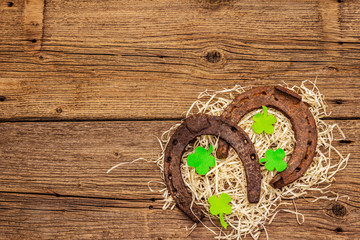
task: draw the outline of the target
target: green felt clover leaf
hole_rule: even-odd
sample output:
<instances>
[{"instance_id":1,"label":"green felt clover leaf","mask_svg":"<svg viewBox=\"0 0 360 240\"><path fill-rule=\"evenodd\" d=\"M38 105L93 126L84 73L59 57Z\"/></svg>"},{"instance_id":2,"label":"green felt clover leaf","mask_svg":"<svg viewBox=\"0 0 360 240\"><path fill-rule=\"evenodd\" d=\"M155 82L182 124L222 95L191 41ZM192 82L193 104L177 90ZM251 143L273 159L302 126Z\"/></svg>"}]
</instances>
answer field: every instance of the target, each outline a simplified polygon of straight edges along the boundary
<instances>
[{"instance_id":1,"label":"green felt clover leaf","mask_svg":"<svg viewBox=\"0 0 360 240\"><path fill-rule=\"evenodd\" d=\"M213 150L213 148L211 144L208 152L206 149L202 147L197 147L195 151L195 153L190 154L187 158L187 162L190 167L194 167L196 168L196 172L201 175L205 175L209 170L210 167L214 167L215 165L215 158L211 154Z\"/></svg>"},{"instance_id":2,"label":"green felt clover leaf","mask_svg":"<svg viewBox=\"0 0 360 240\"><path fill-rule=\"evenodd\" d=\"M257 113L253 118L254 124L253 122L252 128L255 133L260 134L264 131L267 134L271 134L274 132L274 128L273 124L276 123L276 118L272 115L267 113L267 108L266 106L262 106L264 113L265 114L259 113Z\"/></svg>"},{"instance_id":3,"label":"green felt clover leaf","mask_svg":"<svg viewBox=\"0 0 360 240\"><path fill-rule=\"evenodd\" d=\"M210 213L213 215L219 215L221 224L226 230L228 225L224 220L223 215L224 214L229 214L232 212L232 208L231 207L228 203L230 203L231 199L231 198L228 194L224 193L222 193L219 198L215 195L212 195L208 200L211 206L210 207Z\"/></svg>"},{"instance_id":4,"label":"green felt clover leaf","mask_svg":"<svg viewBox=\"0 0 360 240\"><path fill-rule=\"evenodd\" d=\"M267 162L265 164L265 168L270 171L272 171L275 169L279 172L281 172L287 168L287 163L282 159L285 157L285 153L283 149L279 148L275 151L271 150L273 149L268 149L265 153L265 158L261 158L259 161L259 163Z\"/></svg>"}]
</instances>

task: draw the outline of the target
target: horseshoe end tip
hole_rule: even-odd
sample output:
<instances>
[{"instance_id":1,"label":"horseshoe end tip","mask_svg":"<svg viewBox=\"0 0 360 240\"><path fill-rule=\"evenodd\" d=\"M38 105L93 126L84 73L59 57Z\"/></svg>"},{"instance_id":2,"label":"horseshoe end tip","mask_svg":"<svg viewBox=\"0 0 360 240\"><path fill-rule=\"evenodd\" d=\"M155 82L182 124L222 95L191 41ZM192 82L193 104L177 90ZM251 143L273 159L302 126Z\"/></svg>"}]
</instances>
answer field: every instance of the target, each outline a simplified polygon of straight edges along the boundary
<instances>
[{"instance_id":1,"label":"horseshoe end tip","mask_svg":"<svg viewBox=\"0 0 360 240\"><path fill-rule=\"evenodd\" d=\"M217 158L222 159L227 158L228 154L228 152L226 151L220 151L223 150L219 148L216 153Z\"/></svg>"},{"instance_id":2,"label":"horseshoe end tip","mask_svg":"<svg viewBox=\"0 0 360 240\"><path fill-rule=\"evenodd\" d=\"M275 176L270 182L270 184L272 187L280 189L281 188L285 186L286 185L283 178L280 176Z\"/></svg>"},{"instance_id":3,"label":"horseshoe end tip","mask_svg":"<svg viewBox=\"0 0 360 240\"><path fill-rule=\"evenodd\" d=\"M258 203L260 199L260 188L259 191L255 191L251 190L248 194L248 199L249 203Z\"/></svg>"},{"instance_id":4,"label":"horseshoe end tip","mask_svg":"<svg viewBox=\"0 0 360 240\"><path fill-rule=\"evenodd\" d=\"M197 223L199 223L200 222L203 217L204 219L205 214L199 209L198 208L194 209L193 207L193 211L191 215L187 215L191 218L191 220Z\"/></svg>"},{"instance_id":5,"label":"horseshoe end tip","mask_svg":"<svg viewBox=\"0 0 360 240\"><path fill-rule=\"evenodd\" d=\"M224 141L220 139L219 143L218 144L218 148L216 154L217 158L222 159L227 158L228 156L229 145Z\"/></svg>"},{"instance_id":6,"label":"horseshoe end tip","mask_svg":"<svg viewBox=\"0 0 360 240\"><path fill-rule=\"evenodd\" d=\"M250 199L249 198L249 203L258 203L259 201L259 196L258 198Z\"/></svg>"}]
</instances>

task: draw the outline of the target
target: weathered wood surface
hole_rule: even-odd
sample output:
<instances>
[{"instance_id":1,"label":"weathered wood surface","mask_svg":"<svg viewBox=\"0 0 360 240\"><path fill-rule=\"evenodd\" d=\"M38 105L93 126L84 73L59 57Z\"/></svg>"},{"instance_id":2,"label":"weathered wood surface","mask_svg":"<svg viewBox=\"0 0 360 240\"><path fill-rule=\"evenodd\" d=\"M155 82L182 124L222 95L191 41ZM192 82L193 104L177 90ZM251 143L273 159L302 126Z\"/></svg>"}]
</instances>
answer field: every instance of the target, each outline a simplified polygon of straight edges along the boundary
<instances>
[{"instance_id":1,"label":"weathered wood surface","mask_svg":"<svg viewBox=\"0 0 360 240\"><path fill-rule=\"evenodd\" d=\"M189 232L184 227L190 228L193 223L181 212L177 210L171 211L163 211L158 200L153 201L137 199L130 202L123 200L69 197L59 197L43 195L0 193L0 200L2 215L2 220L0 224L1 235L3 239L40 239L47 238L70 239L185 239ZM312 240L325 239L357 239L360 228L358 223L359 208L341 203L336 204L325 201L310 204L305 200L297 200L297 209L305 215L306 220L304 224L298 226L294 214L280 212L272 224L267 229L270 239L308 239ZM200 224L188 239L213 239L214 235ZM342 211L333 211L333 209L345 207L346 211L344 217ZM266 239L264 232L259 239ZM206 219L205 224L211 226L210 222ZM218 230L212 226L212 230Z\"/></svg>"},{"instance_id":2,"label":"weathered wood surface","mask_svg":"<svg viewBox=\"0 0 360 240\"><path fill-rule=\"evenodd\" d=\"M199 92L207 88L217 90L237 84L248 85L275 84L285 80L288 84L298 84L304 80L317 80L319 87L325 92L334 117L359 117L360 107L359 82L360 72L359 17L360 1L339 1L334 0L308 1L233 1L198 0L136 1L131 2L107 1L103 4L96 1L46 1L44 12L40 12L36 4L25 4L21 1L14 1L12 7L5 1L1 3L0 64L1 87L0 95L6 99L1 103L0 119L7 120L62 119L142 119L179 118L193 101ZM38 27L30 27L23 20L32 5L39 16L43 13L43 29L41 39L37 39ZM33 51L28 44L34 44L40 51ZM24 33L37 32L30 37Z\"/></svg>"},{"instance_id":3,"label":"weathered wood surface","mask_svg":"<svg viewBox=\"0 0 360 240\"><path fill-rule=\"evenodd\" d=\"M120 167L107 174L107 169L120 162L128 162L141 157L147 158L156 156L160 149L155 137L175 123L175 121L132 121L116 122L98 121L94 122L42 122L0 123L0 131L5 137L0 140L2 160L0 166L2 174L0 189L0 207L3 211L1 228L2 237L11 237L15 230L19 238L26 236L33 238L56 236L60 238L126 238L127 234L131 238L183 238L187 234L183 227L191 227L191 222L179 209L162 211L161 194L149 191L146 181L161 181L159 171L154 163L142 161ZM327 201L311 204L302 199L296 201L299 211L305 215L306 221L304 225L298 226L294 215L281 213L268 229L271 239L298 237L296 238L320 239L329 235L332 239L357 238L360 228L358 224L360 204L359 151L359 135L353 130L360 128L360 120L335 121L330 122L340 124L348 138L348 142L336 141L335 145L343 152L351 153L352 157L347 168L336 176L336 182L330 189L344 195L348 195L350 200L337 203ZM211 237L212 233L200 226L191 236L198 239L203 235ZM339 204L347 210L345 215L332 210L334 204ZM164 186L152 184L153 189L160 189ZM33 232L34 227L40 231Z\"/></svg>"},{"instance_id":4,"label":"weathered wood surface","mask_svg":"<svg viewBox=\"0 0 360 240\"><path fill-rule=\"evenodd\" d=\"M131 199L140 198L144 199L159 198L159 194L150 192L146 183L150 181L160 181L160 174L156 165L150 162L142 161L120 167L106 175L108 169L120 162L130 162L141 157L150 160L155 160L160 151L160 147L156 137L177 122L171 121L139 121L109 122L100 122L58 122L18 123L0 123L0 131L4 137L0 139L1 169L3 183L0 187L1 191L18 192L45 193L59 195L75 195L93 197ZM341 152L348 153L352 155L348 168L336 176L343 179L337 182L334 186L338 192L356 197L356 192L360 193L360 187L355 184L360 182L358 170L360 166L359 151L360 147L359 143L360 135L353 130L360 128L360 120L338 121L333 121L341 125L350 143L334 142Z\"/></svg>"},{"instance_id":5,"label":"weathered wood surface","mask_svg":"<svg viewBox=\"0 0 360 240\"><path fill-rule=\"evenodd\" d=\"M160 239L184 239L188 233L183 229L192 225L191 221L178 210L161 211L161 194L149 192L146 181L160 181L159 172L153 163L142 162L123 166L106 175L105 171L118 162L126 162L141 157L156 157L160 149L155 137L180 119L199 93L205 89L221 90L237 84L252 86L285 83L298 85L304 80L317 80L317 84L326 97L332 116L328 121L342 125L349 141L334 143L344 153L352 153L348 168L338 174L331 189L350 196L350 200L336 203L325 201L309 204L304 198L296 201L299 211L305 215L306 222L299 227L293 214L280 213L271 226L267 227L271 239L359 239L360 197L359 129L360 123L360 2L356 0L288 0L280 1L226 0L211 0L81 1L1 0L0 5L0 122L0 170L0 239L128 239L137 238ZM213 238L211 233L200 225L189 238L200 239Z\"/></svg>"}]
</instances>

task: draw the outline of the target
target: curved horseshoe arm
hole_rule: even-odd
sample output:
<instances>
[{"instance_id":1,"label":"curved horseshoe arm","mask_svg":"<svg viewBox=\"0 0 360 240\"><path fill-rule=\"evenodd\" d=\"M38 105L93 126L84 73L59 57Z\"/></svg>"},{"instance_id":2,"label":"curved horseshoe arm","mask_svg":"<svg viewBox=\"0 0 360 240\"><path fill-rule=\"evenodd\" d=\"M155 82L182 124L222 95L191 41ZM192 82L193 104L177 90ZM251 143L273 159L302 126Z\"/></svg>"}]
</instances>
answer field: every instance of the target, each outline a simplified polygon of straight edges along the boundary
<instances>
[{"instance_id":1,"label":"curved horseshoe arm","mask_svg":"<svg viewBox=\"0 0 360 240\"><path fill-rule=\"evenodd\" d=\"M165 150L164 171L165 182L178 207L194 221L198 223L204 215L200 208L196 204L192 204L193 198L186 188L180 170L181 159L187 145L196 137L202 135L213 135L218 136L232 146L240 157L246 172L247 183L248 201L252 203L259 201L261 184L261 177L260 166L254 146L245 132L235 124L223 118L204 114L197 114L186 119L176 130L172 136Z\"/></svg>"},{"instance_id":2,"label":"curved horseshoe arm","mask_svg":"<svg viewBox=\"0 0 360 240\"><path fill-rule=\"evenodd\" d=\"M246 114L263 106L271 107L280 111L290 119L295 135L296 142L292 156L288 162L288 166L283 172L279 173L271 180L270 184L276 188L280 188L289 184L301 177L310 165L314 157L317 143L317 133L316 124L314 119L306 104L302 100L301 96L290 90L280 86L272 86L268 87L257 87L243 93L236 97L232 103L224 110L223 117L236 123L238 123ZM229 145L225 142L220 140L217 152L217 158L222 158L227 157Z\"/></svg>"}]
</instances>

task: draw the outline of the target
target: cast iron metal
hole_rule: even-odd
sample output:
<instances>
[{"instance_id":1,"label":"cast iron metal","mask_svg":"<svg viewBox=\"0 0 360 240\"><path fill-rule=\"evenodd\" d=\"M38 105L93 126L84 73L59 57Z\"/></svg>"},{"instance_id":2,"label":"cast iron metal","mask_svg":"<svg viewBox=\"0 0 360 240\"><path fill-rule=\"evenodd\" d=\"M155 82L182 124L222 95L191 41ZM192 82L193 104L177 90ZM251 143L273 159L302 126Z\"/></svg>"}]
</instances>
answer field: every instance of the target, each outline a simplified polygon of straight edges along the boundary
<instances>
[{"instance_id":1,"label":"cast iron metal","mask_svg":"<svg viewBox=\"0 0 360 240\"><path fill-rule=\"evenodd\" d=\"M247 134L236 124L223 118L204 114L197 114L185 119L183 123L178 127L172 136L166 148L165 153L164 168L165 182L178 207L194 221L198 222L204 215L200 208L194 204L191 207L192 199L191 195L186 188L180 170L181 159L186 147L192 140L201 135L214 135L219 137L233 147L241 159L246 172L247 184L248 202L255 203L259 201L261 186L261 176L259 160L254 147Z\"/></svg>"},{"instance_id":2,"label":"cast iron metal","mask_svg":"<svg viewBox=\"0 0 360 240\"><path fill-rule=\"evenodd\" d=\"M271 107L281 111L284 115L290 119L295 135L296 143L291 158L288 162L287 168L282 172L277 174L271 181L270 183L273 187L278 188L288 185L302 176L310 165L314 157L317 143L317 131L315 121L307 105L302 100L301 96L294 92L286 88L279 86L270 86L266 87L257 87L243 93L236 97L233 101L224 111L221 116L237 124L244 115L263 106ZM224 141L220 140L217 152L217 158L225 158L228 154L229 145Z\"/></svg>"}]
</instances>

